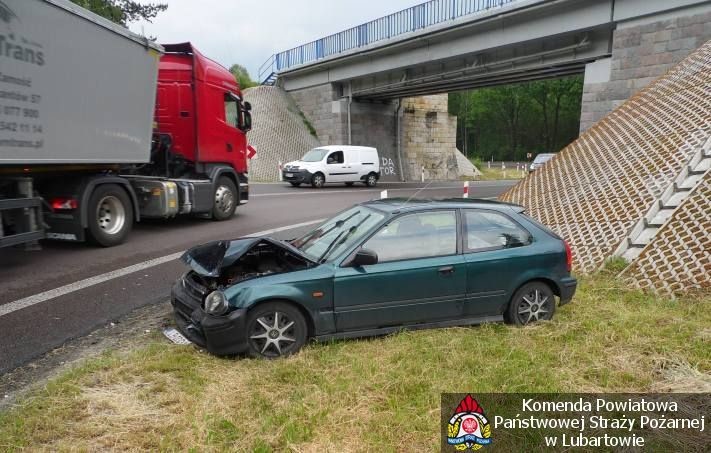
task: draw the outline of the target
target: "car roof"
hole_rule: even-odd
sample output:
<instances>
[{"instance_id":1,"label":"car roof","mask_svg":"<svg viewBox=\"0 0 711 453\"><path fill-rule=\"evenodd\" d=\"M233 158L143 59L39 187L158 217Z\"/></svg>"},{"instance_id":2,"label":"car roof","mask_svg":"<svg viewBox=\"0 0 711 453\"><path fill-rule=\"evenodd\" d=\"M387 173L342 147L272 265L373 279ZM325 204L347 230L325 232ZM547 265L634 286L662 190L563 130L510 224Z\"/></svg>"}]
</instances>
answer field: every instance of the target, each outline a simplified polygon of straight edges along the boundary
<instances>
[{"instance_id":1,"label":"car roof","mask_svg":"<svg viewBox=\"0 0 711 453\"><path fill-rule=\"evenodd\" d=\"M402 212L424 211L429 210L447 208L453 209L464 208L474 208L500 210L507 210L512 209L518 212L522 212L526 209L520 205L492 200L471 198L473 199L456 198L444 199L416 199L394 198L372 200L360 203L360 205L380 211L395 214Z\"/></svg>"},{"instance_id":2,"label":"car roof","mask_svg":"<svg viewBox=\"0 0 711 453\"><path fill-rule=\"evenodd\" d=\"M342 150L371 150L376 151L376 148L372 147L361 146L347 145L327 145L323 146L318 146L313 149L323 149L331 151Z\"/></svg>"}]
</instances>

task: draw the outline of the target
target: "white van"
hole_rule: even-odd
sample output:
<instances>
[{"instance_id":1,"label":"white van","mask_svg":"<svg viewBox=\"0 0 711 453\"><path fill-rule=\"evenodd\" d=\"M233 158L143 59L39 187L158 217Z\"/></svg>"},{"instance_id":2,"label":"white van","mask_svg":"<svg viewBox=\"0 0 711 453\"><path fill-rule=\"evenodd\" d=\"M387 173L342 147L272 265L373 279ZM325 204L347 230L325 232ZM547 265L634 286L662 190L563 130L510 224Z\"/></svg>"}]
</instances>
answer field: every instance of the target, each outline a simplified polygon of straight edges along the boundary
<instances>
[{"instance_id":1,"label":"white van","mask_svg":"<svg viewBox=\"0 0 711 453\"><path fill-rule=\"evenodd\" d=\"M377 149L372 147L356 146L331 145L315 148L306 153L300 160L287 163L282 170L283 180L296 187L302 184L310 184L318 189L327 183L344 183L348 186L352 186L356 182L362 182L370 187L374 187L380 177L379 158Z\"/></svg>"}]
</instances>

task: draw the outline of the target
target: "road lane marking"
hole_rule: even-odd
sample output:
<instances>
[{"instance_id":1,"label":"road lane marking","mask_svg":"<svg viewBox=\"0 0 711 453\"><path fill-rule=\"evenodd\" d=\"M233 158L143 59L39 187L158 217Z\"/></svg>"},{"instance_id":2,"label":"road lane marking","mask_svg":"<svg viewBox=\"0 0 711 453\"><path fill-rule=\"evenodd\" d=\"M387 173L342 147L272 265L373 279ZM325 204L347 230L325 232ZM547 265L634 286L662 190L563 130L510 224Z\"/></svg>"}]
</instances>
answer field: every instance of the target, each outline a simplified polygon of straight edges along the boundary
<instances>
[{"instance_id":1,"label":"road lane marking","mask_svg":"<svg viewBox=\"0 0 711 453\"><path fill-rule=\"evenodd\" d=\"M250 198L259 197L292 196L312 194L338 194L349 193L354 194L361 193L369 193L380 192L382 189L362 189L340 190L306 190L306 191L295 189L295 191L260 194L250 194ZM450 187L440 187L418 188L388 188L387 190L391 192L399 191L438 190L461 190L463 186L454 186ZM477 187L485 188L494 187L501 187L499 186L470 186L470 191L474 196ZM489 197L483 199L495 199L498 197Z\"/></svg>"},{"instance_id":2,"label":"road lane marking","mask_svg":"<svg viewBox=\"0 0 711 453\"><path fill-rule=\"evenodd\" d=\"M178 259L185 251L175 253L152 259L139 263L82 280L53 289L17 300L0 306L0 318L19 310L99 284L137 272L169 262ZM252 233L242 236L263 236L311 225L322 222L327 219L318 219L310 221L299 223Z\"/></svg>"}]
</instances>

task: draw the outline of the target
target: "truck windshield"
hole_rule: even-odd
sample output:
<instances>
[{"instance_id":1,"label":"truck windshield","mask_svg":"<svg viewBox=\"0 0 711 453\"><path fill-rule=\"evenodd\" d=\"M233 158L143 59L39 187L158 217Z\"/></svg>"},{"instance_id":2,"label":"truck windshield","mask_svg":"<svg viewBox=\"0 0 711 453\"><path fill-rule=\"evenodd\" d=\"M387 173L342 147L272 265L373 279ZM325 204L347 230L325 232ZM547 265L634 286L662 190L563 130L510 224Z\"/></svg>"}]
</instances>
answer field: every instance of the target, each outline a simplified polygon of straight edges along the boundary
<instances>
[{"instance_id":1,"label":"truck windshield","mask_svg":"<svg viewBox=\"0 0 711 453\"><path fill-rule=\"evenodd\" d=\"M322 160L325 156L328 151L327 149L322 149L316 148L311 150L304 155L301 160L305 162L317 162Z\"/></svg>"},{"instance_id":2,"label":"truck windshield","mask_svg":"<svg viewBox=\"0 0 711 453\"><path fill-rule=\"evenodd\" d=\"M339 214L305 235L291 242L292 246L297 248L314 261L326 261L330 258L337 257L343 252L362 239L369 231L383 220L384 214L361 206L357 206Z\"/></svg>"}]
</instances>

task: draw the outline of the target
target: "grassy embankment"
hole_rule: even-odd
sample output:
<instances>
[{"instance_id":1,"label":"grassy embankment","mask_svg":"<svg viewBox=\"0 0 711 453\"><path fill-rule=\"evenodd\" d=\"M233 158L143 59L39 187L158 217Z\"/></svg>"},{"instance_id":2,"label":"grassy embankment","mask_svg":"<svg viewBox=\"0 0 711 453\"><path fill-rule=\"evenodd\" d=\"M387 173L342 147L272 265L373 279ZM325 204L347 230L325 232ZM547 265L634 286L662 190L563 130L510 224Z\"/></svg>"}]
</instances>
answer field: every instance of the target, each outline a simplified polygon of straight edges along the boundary
<instances>
[{"instance_id":1,"label":"grassy embankment","mask_svg":"<svg viewBox=\"0 0 711 453\"><path fill-rule=\"evenodd\" d=\"M159 449L208 451L212 450L375 451L429 451L438 450L440 393L451 391L492 392L588 392L711 391L711 294L676 300L646 295L606 275L585 278L573 303L560 309L553 321L524 328L496 324L479 327L407 332L382 338L309 345L295 357L272 361L216 358L193 347L170 345L157 334L154 342L129 353L108 352L55 379L0 416L0 451L23 448L52 450Z\"/></svg>"}]
</instances>

